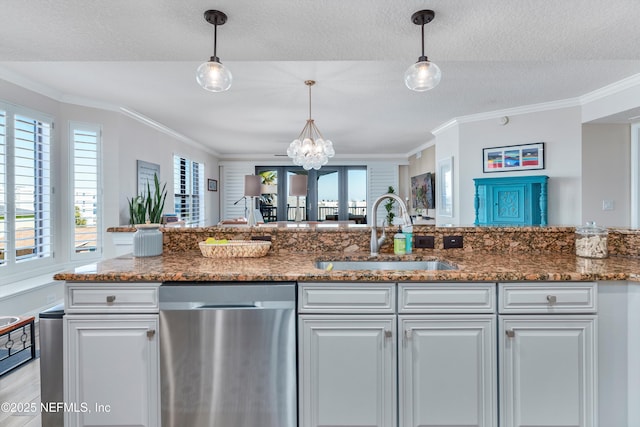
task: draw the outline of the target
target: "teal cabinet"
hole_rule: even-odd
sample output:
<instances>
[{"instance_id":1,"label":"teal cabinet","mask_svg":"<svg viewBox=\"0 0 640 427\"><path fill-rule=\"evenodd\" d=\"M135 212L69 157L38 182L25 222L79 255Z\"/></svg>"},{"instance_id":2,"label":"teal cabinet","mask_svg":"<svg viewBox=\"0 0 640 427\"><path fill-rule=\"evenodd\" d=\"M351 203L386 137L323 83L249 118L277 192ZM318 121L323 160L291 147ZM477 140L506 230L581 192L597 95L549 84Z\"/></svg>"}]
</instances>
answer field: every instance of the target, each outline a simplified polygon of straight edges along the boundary
<instances>
[{"instance_id":1,"label":"teal cabinet","mask_svg":"<svg viewBox=\"0 0 640 427\"><path fill-rule=\"evenodd\" d=\"M548 176L524 176L522 177L485 178L474 179L475 187L474 203L475 213L474 225L547 225L547 186Z\"/></svg>"}]
</instances>

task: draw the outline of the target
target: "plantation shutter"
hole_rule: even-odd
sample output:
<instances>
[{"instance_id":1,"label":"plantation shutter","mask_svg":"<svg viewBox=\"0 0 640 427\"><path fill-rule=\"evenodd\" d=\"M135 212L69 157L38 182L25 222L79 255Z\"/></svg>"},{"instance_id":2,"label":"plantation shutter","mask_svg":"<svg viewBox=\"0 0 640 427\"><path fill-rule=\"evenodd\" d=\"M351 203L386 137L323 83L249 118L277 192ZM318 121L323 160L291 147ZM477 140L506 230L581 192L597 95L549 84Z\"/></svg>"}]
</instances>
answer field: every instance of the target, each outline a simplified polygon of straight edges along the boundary
<instances>
[{"instance_id":1,"label":"plantation shutter","mask_svg":"<svg viewBox=\"0 0 640 427\"><path fill-rule=\"evenodd\" d=\"M71 128L73 147L73 193L72 197L74 214L73 237L75 254L101 252L101 233L99 179L100 128L96 126L72 123Z\"/></svg>"},{"instance_id":2,"label":"plantation shutter","mask_svg":"<svg viewBox=\"0 0 640 427\"><path fill-rule=\"evenodd\" d=\"M204 166L197 162L174 155L174 204L175 212L182 221L189 226L200 226L204 225Z\"/></svg>"},{"instance_id":3,"label":"plantation shutter","mask_svg":"<svg viewBox=\"0 0 640 427\"><path fill-rule=\"evenodd\" d=\"M51 124L22 115L16 114L13 122L14 130L14 177L15 199L14 229L15 235L15 250L16 262L34 259L49 257L51 253L51 238L50 155Z\"/></svg>"},{"instance_id":4,"label":"plantation shutter","mask_svg":"<svg viewBox=\"0 0 640 427\"><path fill-rule=\"evenodd\" d=\"M381 195L388 193L388 187L392 186L397 194L399 189L398 184L399 180L398 165L391 163L370 163L367 168L368 192L367 201L368 199L368 209L369 213L368 218L368 223L371 224L371 211L374 201ZM386 211L384 207L384 200L378 207L376 216L377 222L377 226L381 225L386 216ZM397 202L394 207L394 214L398 214Z\"/></svg>"}]
</instances>

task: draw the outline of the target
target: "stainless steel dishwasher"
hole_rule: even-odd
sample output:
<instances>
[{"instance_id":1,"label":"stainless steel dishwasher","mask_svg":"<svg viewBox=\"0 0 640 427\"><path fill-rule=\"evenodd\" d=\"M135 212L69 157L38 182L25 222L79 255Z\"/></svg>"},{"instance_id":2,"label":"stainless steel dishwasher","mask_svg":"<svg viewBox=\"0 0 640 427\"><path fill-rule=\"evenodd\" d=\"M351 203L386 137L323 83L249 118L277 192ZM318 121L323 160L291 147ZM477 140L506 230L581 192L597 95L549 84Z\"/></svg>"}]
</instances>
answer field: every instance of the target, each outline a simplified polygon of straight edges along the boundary
<instances>
[{"instance_id":1,"label":"stainless steel dishwasher","mask_svg":"<svg viewBox=\"0 0 640 427\"><path fill-rule=\"evenodd\" d=\"M163 427L199 427L222 426L247 427L295 427L297 423L295 292L295 283L228 283L170 282L160 286L161 412Z\"/></svg>"}]
</instances>

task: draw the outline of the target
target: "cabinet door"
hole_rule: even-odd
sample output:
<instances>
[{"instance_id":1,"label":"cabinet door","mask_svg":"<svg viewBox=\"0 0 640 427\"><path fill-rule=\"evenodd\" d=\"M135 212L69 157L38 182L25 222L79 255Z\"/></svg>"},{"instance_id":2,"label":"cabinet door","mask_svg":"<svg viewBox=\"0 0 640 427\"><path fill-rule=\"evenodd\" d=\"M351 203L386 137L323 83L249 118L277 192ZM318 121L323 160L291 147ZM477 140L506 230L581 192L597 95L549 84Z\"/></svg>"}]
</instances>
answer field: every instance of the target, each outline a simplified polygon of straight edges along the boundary
<instances>
[{"instance_id":1,"label":"cabinet door","mask_svg":"<svg viewBox=\"0 0 640 427\"><path fill-rule=\"evenodd\" d=\"M124 426L159 427L159 374L158 315L69 315L64 317L65 327L64 344L65 376L65 402L73 406L65 409L65 427L94 426Z\"/></svg>"},{"instance_id":2,"label":"cabinet door","mask_svg":"<svg viewBox=\"0 0 640 427\"><path fill-rule=\"evenodd\" d=\"M401 427L430 427L465 426L489 427L497 425L496 334L496 315L462 316L458 315L418 316L400 315L399 319L400 347L399 361L400 401L399 419Z\"/></svg>"},{"instance_id":3,"label":"cabinet door","mask_svg":"<svg viewBox=\"0 0 640 427\"><path fill-rule=\"evenodd\" d=\"M301 427L361 426L376 427L391 427L395 425L396 413L396 323L394 315L359 316L303 315L299 317L299 399Z\"/></svg>"},{"instance_id":4,"label":"cabinet door","mask_svg":"<svg viewBox=\"0 0 640 427\"><path fill-rule=\"evenodd\" d=\"M523 316L500 316L500 388L501 426L508 427L536 426L541 427L593 427L596 423L596 330L596 316Z\"/></svg>"},{"instance_id":5,"label":"cabinet door","mask_svg":"<svg viewBox=\"0 0 640 427\"><path fill-rule=\"evenodd\" d=\"M493 204L492 209L492 223L507 223L527 224L530 222L528 213L525 208L527 194L526 185L497 185L491 187Z\"/></svg>"}]
</instances>

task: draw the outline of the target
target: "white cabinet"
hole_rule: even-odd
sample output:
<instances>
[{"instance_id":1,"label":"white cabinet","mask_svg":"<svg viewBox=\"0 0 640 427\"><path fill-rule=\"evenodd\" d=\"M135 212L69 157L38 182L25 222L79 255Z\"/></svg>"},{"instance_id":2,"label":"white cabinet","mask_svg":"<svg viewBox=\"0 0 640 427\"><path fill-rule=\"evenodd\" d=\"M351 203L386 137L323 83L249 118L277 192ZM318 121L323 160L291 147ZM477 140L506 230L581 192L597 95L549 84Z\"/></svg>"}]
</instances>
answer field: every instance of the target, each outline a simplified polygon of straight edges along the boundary
<instances>
[{"instance_id":1,"label":"white cabinet","mask_svg":"<svg viewBox=\"0 0 640 427\"><path fill-rule=\"evenodd\" d=\"M593 427L597 425L597 316L593 314L564 314L580 312L595 313L597 289L595 283L587 284L564 285L557 289L550 285L545 289L540 284L528 286L523 284L517 286L499 285L499 300L521 301L523 309L511 308L508 315L499 315L500 378L501 426L510 427L536 426L543 427ZM555 314L527 314L539 313L543 309ZM505 290L512 294L508 299Z\"/></svg>"},{"instance_id":2,"label":"white cabinet","mask_svg":"<svg viewBox=\"0 0 640 427\"><path fill-rule=\"evenodd\" d=\"M309 427L353 426L394 427L396 417L396 321L393 315L350 316L344 315L300 315L299 320L300 346L299 351L299 380L300 426Z\"/></svg>"},{"instance_id":3,"label":"white cabinet","mask_svg":"<svg viewBox=\"0 0 640 427\"><path fill-rule=\"evenodd\" d=\"M399 326L401 343L399 354L399 419L401 427L428 427L467 426L488 427L497 425L496 403L497 391L496 364L495 315L399 315Z\"/></svg>"},{"instance_id":4,"label":"white cabinet","mask_svg":"<svg viewBox=\"0 0 640 427\"><path fill-rule=\"evenodd\" d=\"M369 426L396 426L399 420L401 427L449 427L460 426L495 427L497 423L497 405L495 283L469 284L407 283L396 286L392 284L327 284L299 284L299 377L300 427ZM398 294L398 315L395 308L396 290Z\"/></svg>"},{"instance_id":5,"label":"white cabinet","mask_svg":"<svg viewBox=\"0 0 640 427\"><path fill-rule=\"evenodd\" d=\"M496 310L495 283L402 283L398 285L399 301L399 427L452 427L456 426L497 427L497 403Z\"/></svg>"},{"instance_id":6,"label":"white cabinet","mask_svg":"<svg viewBox=\"0 0 640 427\"><path fill-rule=\"evenodd\" d=\"M86 284L68 286L66 295L71 314L66 314L64 318L64 379L65 401L69 408L65 408L65 427L99 426L106 427L124 426L155 427L160 426L159 407L160 396L159 371L159 318L158 313L148 314L149 306L158 285L136 288L136 284L131 284L124 292L116 286L108 293L109 284ZM131 313L140 308L137 300L141 300L144 314ZM92 305L99 314L92 314L86 309ZM98 303L104 299L105 303L102 308ZM86 305L80 301L88 301ZM79 303L82 307L77 310Z\"/></svg>"},{"instance_id":7,"label":"white cabinet","mask_svg":"<svg viewBox=\"0 0 640 427\"><path fill-rule=\"evenodd\" d=\"M395 303L395 284L349 284L314 283L299 285L299 315L298 319L299 347L298 357L299 393L299 427L328 427L349 426L392 427L396 426L397 374L397 351Z\"/></svg>"}]
</instances>

